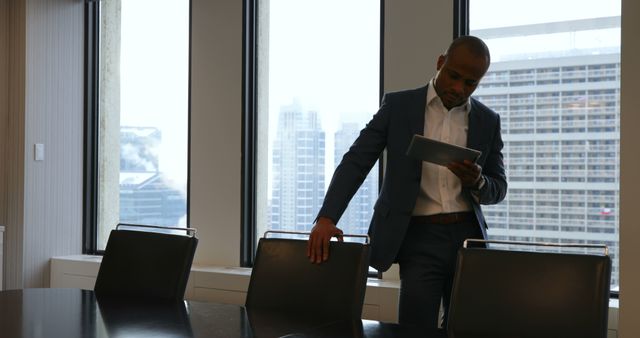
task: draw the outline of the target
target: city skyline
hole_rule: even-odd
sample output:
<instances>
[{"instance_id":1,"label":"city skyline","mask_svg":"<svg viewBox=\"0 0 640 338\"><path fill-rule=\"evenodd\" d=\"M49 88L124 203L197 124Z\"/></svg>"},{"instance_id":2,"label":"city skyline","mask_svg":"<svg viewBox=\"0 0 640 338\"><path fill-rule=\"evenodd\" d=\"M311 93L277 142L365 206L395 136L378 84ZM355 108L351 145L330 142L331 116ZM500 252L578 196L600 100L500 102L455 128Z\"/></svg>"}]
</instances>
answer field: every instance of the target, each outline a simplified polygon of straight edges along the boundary
<instances>
[{"instance_id":1,"label":"city skyline","mask_svg":"<svg viewBox=\"0 0 640 338\"><path fill-rule=\"evenodd\" d=\"M588 5L567 1L561 3L546 1L565 9L550 13L538 3L529 11L512 2L495 0L471 1L471 33L485 39L492 52L492 65L475 96L501 114L505 144L504 151L510 187L505 203L484 208L493 238L563 241L603 242L610 244L614 263L614 284L618 273L619 151L620 6L618 1L588 1ZM346 148L338 135L344 124L354 122L361 128L376 111L379 101L379 22L379 3L352 2L336 15L332 28L326 28L319 13L329 14L334 6L302 1L272 1L267 12L271 16L265 27L260 26L262 36L269 36L266 42L259 41L267 51L261 70L268 74L258 95L269 98L259 102L262 123L260 145L267 155L258 164L268 187L257 199L272 209L274 201L275 186L275 143L280 135L280 107L299 103L301 112L315 112L314 125L323 132L322 169L318 157L312 172L320 171L309 205L304 207L304 221L293 220L310 225L309 217L315 217L334 168ZM161 154L156 166L173 173L186 188L186 119L183 115L179 124L184 133L178 142L166 141L184 160L174 160L175 156ZM138 93L130 87L125 92L137 94L123 98L124 112L144 111L139 120L163 120L164 113L145 105L147 100L129 104ZM281 142L278 159L297 153L290 142ZM282 161L279 168L282 183L295 177L297 168L291 172ZM133 55L136 40L129 33L122 49ZM516 15L506 16L489 15L498 6ZM137 70L142 59L132 59L122 69ZM362 23L354 26L350 13L358 13ZM187 92L181 90L179 108L185 106ZM163 133L167 134L176 125L164 122ZM175 60L185 65L186 52L182 51ZM135 23L125 16L123 20L123 30ZM186 81L186 68L176 77ZM123 78L123 85L134 86L135 82ZM172 170L169 165L182 164L181 170ZM361 190L375 191L366 182ZM288 155L282 152L286 147L295 152ZM360 210L357 219L368 218ZM123 123L134 121L132 113ZM291 48L291 41L298 42L297 48ZM360 223L357 228L363 231L367 228ZM357 96L349 91L358 88ZM278 196L278 204L286 198ZM186 35L185 24L181 34Z\"/></svg>"},{"instance_id":2,"label":"city skyline","mask_svg":"<svg viewBox=\"0 0 640 338\"><path fill-rule=\"evenodd\" d=\"M617 288L619 267L618 251L619 179L619 86L620 70L619 49L606 48L594 53L592 48L570 45L571 53L535 53L528 58L526 54L513 54L493 63L474 96L500 114L505 145L503 151L508 178L509 188L505 201L495 206L483 206L488 224L490 239L541 242L597 244L608 244L613 262L612 286ZM339 131L334 134L334 149L326 149L322 156L333 152L333 166L326 160L325 170L332 173L341 157L357 136L357 132L350 132L348 136L339 136L340 130L356 126L359 132L365 122L351 124L343 122ZM372 202L366 202L365 208L357 194L348 208L358 209L356 217L352 216L354 211L346 212L338 226L358 224L357 229L362 233L366 232L373 208ZM595 18L588 21L592 29L607 29L620 23L617 18ZM508 35L511 31L523 33L540 26L509 27L499 34ZM574 22L562 22L552 27L561 31L571 28ZM479 30L478 35L487 34L488 45L493 42L491 32ZM307 221L307 229L299 225L297 230L309 231L313 221ZM367 183L357 192L367 194ZM275 135L284 132L280 123ZM323 194L326 187L317 187ZM319 207L311 213L315 217ZM271 222L274 227L284 225ZM317 116L323 116L321 111L316 111ZM298 108L304 103L297 101ZM331 177L325 176L327 184Z\"/></svg>"}]
</instances>

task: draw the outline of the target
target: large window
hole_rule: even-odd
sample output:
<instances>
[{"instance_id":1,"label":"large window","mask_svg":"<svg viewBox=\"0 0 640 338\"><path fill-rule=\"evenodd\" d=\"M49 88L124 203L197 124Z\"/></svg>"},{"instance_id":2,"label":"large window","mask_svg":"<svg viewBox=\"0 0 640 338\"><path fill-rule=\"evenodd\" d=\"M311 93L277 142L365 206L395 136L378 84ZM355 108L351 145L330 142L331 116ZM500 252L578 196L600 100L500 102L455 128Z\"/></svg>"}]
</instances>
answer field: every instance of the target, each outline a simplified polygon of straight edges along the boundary
<instances>
[{"instance_id":1,"label":"large window","mask_svg":"<svg viewBox=\"0 0 640 338\"><path fill-rule=\"evenodd\" d=\"M97 178L88 192L96 196L93 200L91 225L95 238L91 250L103 250L110 231L119 223L171 226L185 226L187 222L187 205L189 57L190 0L102 0L90 14L88 32L95 32L88 46L89 74L93 66L94 75L88 77L89 100L95 103L88 110L89 119L95 121L88 128L89 142L96 144L88 158L95 162L89 164Z\"/></svg>"},{"instance_id":2,"label":"large window","mask_svg":"<svg viewBox=\"0 0 640 338\"><path fill-rule=\"evenodd\" d=\"M362 0L272 0L258 1L257 22L256 67L257 71L256 196L256 230L259 236L266 230L309 231L320 208L333 171L360 131L377 110L380 96L380 1ZM376 164L337 225L346 233L363 234L367 232L378 190L378 168Z\"/></svg>"},{"instance_id":3,"label":"large window","mask_svg":"<svg viewBox=\"0 0 640 338\"><path fill-rule=\"evenodd\" d=\"M470 34L483 38L491 50L492 64L476 93L477 97L501 115L509 191L504 202L484 209L490 227L489 234L492 239L591 244L605 244L609 246L613 262L612 289L617 290L619 283L619 240L620 100L620 24L621 6L619 0L512 1L506 0L470 0Z\"/></svg>"}]
</instances>

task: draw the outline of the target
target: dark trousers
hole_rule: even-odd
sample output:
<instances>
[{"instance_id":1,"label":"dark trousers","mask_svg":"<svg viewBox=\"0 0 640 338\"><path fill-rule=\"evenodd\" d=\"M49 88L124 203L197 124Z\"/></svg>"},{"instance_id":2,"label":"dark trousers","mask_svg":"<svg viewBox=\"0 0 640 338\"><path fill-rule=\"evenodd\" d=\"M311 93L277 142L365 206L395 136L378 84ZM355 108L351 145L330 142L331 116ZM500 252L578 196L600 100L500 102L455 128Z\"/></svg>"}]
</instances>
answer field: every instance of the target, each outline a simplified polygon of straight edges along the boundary
<instances>
[{"instance_id":1,"label":"dark trousers","mask_svg":"<svg viewBox=\"0 0 640 338\"><path fill-rule=\"evenodd\" d=\"M470 238L482 239L482 233L476 221L466 221L449 224L417 224L412 220L397 259L399 264L401 284L399 306L399 323L427 328L437 328L439 311L441 300L444 306L444 315L442 327L446 327L448 310L458 249L462 246L464 240Z\"/></svg>"}]
</instances>

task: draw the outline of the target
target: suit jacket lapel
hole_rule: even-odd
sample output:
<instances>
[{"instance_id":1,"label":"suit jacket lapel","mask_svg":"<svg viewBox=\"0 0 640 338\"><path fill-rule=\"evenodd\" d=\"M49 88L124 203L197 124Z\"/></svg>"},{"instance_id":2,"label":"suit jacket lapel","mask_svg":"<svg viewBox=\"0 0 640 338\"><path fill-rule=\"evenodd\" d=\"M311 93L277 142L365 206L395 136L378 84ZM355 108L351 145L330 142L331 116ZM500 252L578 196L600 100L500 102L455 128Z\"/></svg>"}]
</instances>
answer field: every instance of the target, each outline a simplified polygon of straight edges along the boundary
<instances>
[{"instance_id":1,"label":"suit jacket lapel","mask_svg":"<svg viewBox=\"0 0 640 338\"><path fill-rule=\"evenodd\" d=\"M471 108L469 114L468 126L467 139L467 147L473 149L480 149L482 133L480 129L481 123L480 118L475 101L472 99L470 100Z\"/></svg>"},{"instance_id":2,"label":"suit jacket lapel","mask_svg":"<svg viewBox=\"0 0 640 338\"><path fill-rule=\"evenodd\" d=\"M424 135L425 114L427 91L427 86L424 86L417 91L415 99L407 106L408 110L408 116L410 135L411 139L415 134ZM414 174L419 183L422 173L422 161L413 158L414 164Z\"/></svg>"},{"instance_id":3,"label":"suit jacket lapel","mask_svg":"<svg viewBox=\"0 0 640 338\"><path fill-rule=\"evenodd\" d=\"M427 90L427 86L423 86L418 92L416 99L412 103L410 107L409 115L409 120L412 136L416 134L420 135L424 135L425 114L426 104Z\"/></svg>"}]
</instances>

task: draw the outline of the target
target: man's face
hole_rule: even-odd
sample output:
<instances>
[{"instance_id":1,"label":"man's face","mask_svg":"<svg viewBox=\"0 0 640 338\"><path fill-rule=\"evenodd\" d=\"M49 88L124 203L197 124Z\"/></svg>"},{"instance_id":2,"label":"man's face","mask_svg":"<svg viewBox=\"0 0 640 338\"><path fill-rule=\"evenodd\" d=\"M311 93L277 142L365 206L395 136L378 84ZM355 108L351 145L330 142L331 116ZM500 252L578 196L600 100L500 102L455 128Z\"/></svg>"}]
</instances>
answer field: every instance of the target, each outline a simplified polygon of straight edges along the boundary
<instances>
[{"instance_id":1,"label":"man's face","mask_svg":"<svg viewBox=\"0 0 640 338\"><path fill-rule=\"evenodd\" d=\"M438 58L437 67L438 72L435 81L435 88L438 95L447 109L449 109L464 104L475 90L488 67L487 58L476 56L469 52L466 47L460 46L449 53L446 57L442 55Z\"/></svg>"}]
</instances>

